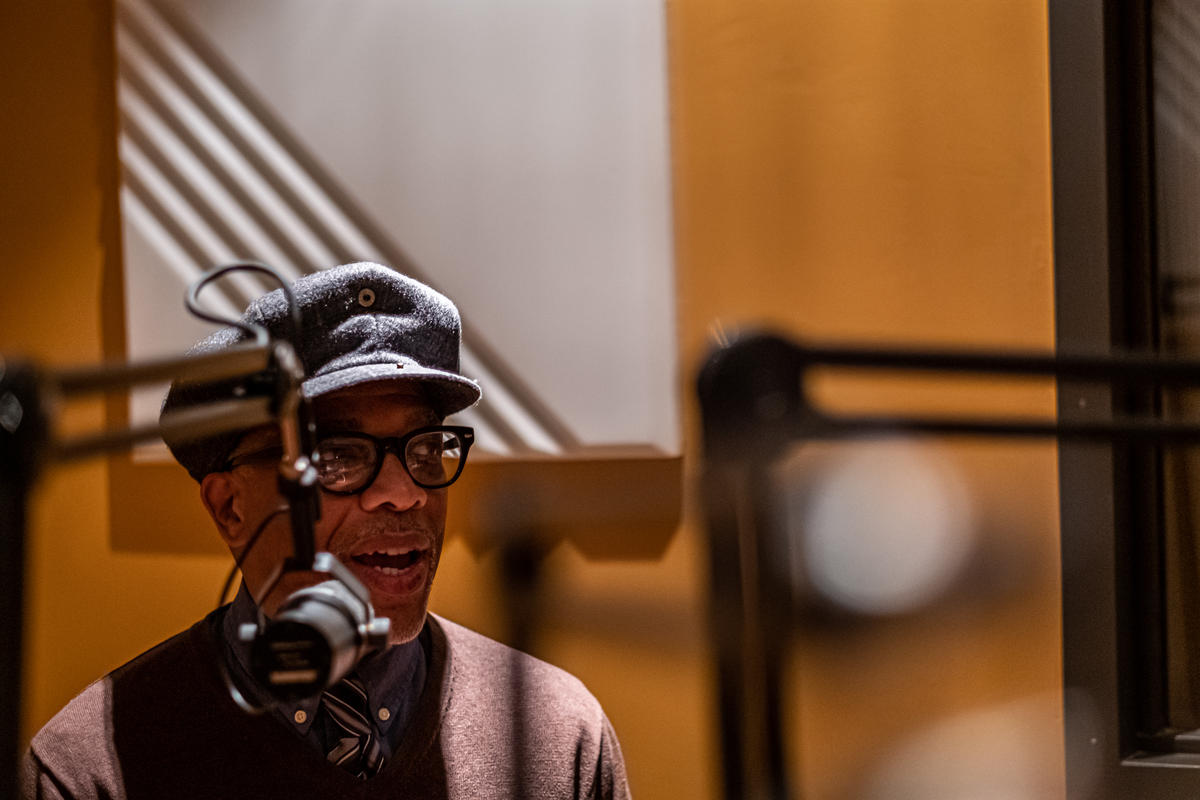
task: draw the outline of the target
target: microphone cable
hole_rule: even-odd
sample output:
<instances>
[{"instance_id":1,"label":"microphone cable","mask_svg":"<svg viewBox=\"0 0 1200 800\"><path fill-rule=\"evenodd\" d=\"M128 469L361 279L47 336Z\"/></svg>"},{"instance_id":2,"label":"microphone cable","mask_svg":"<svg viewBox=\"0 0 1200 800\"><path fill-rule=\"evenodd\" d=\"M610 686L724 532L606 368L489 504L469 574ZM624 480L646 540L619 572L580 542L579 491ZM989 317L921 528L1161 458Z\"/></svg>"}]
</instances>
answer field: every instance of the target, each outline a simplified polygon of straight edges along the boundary
<instances>
[{"instance_id":1,"label":"microphone cable","mask_svg":"<svg viewBox=\"0 0 1200 800\"><path fill-rule=\"evenodd\" d=\"M214 623L210 628L211 639L216 653L216 660L221 677L227 688L233 701L245 712L255 715L268 711L278 705L278 700L261 706L251 703L238 688L228 668L224 638L221 632L222 626ZM241 553L236 559L224 582L218 597L216 610L220 609L224 604L235 577L241 569L250 552L270 523L281 514L289 511L289 506L285 503L271 511L257 527Z\"/></svg>"}]
</instances>

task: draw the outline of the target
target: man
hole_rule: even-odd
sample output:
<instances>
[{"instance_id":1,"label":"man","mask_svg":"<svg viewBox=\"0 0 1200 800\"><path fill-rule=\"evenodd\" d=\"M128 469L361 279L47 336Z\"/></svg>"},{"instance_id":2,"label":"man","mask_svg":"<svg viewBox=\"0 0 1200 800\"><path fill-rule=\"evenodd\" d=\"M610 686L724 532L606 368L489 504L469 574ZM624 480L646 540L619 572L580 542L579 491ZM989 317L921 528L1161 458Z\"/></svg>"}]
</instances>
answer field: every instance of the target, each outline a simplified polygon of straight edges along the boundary
<instances>
[{"instance_id":1,"label":"man","mask_svg":"<svg viewBox=\"0 0 1200 800\"><path fill-rule=\"evenodd\" d=\"M174 455L199 483L201 498L230 552L242 562L243 584L234 602L88 687L34 736L23 767L26 797L121 798L620 798L629 796L617 737L597 702L575 678L427 612L426 606L443 544L448 485L456 479L472 443L470 429L442 425L445 417L478 401L479 386L459 373L460 318L452 302L422 284L379 265L360 262L301 278L293 287L304 320L297 350L305 366L304 393L313 400L319 442L322 513L314 532L316 550L330 552L367 587L375 613L391 621L389 646L362 659L347 678L320 696L276 704L261 714L247 713L231 699L230 684L256 705L271 704L270 694L252 676L250 645L238 637L239 626L273 614L293 591L326 577L291 571L276 581L278 565L292 552L292 533L275 481L281 450L279 432L269 427L196 441L167 441ZM266 326L275 336L290 334L287 302L279 290L252 303L242 321ZM163 412L220 396L236 396L238 386L172 386ZM247 338L231 327L199 343L199 352L219 351Z\"/></svg>"}]
</instances>

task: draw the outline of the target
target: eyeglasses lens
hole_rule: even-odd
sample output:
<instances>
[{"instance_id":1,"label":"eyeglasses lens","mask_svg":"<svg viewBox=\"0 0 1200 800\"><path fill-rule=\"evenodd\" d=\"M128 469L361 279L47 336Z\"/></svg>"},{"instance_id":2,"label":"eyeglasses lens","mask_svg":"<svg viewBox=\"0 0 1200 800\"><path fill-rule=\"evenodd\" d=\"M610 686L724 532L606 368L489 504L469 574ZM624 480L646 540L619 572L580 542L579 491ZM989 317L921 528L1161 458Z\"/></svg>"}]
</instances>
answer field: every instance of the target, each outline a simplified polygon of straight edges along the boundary
<instances>
[{"instance_id":1,"label":"eyeglasses lens","mask_svg":"<svg viewBox=\"0 0 1200 800\"><path fill-rule=\"evenodd\" d=\"M369 440L352 438L330 438L321 441L319 447L318 478L324 488L336 492L353 492L362 486L371 476L374 470L376 456L374 443Z\"/></svg>"},{"instance_id":2,"label":"eyeglasses lens","mask_svg":"<svg viewBox=\"0 0 1200 800\"><path fill-rule=\"evenodd\" d=\"M446 431L434 431L417 436L410 440L406 449L406 462L410 473L417 482L429 485L440 485L457 473L462 451L461 443L457 435Z\"/></svg>"}]
</instances>

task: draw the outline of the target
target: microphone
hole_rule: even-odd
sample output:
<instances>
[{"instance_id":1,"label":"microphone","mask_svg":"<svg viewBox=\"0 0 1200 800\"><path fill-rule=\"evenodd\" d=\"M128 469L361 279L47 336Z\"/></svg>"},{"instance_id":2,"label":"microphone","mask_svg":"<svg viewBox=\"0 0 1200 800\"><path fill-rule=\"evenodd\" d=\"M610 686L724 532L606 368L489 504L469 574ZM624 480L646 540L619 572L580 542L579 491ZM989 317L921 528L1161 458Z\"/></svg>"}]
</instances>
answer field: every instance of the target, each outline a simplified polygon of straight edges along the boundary
<instances>
[{"instance_id":1,"label":"microphone","mask_svg":"<svg viewBox=\"0 0 1200 800\"><path fill-rule=\"evenodd\" d=\"M251 673L256 682L279 700L286 701L313 696L337 682L369 652L387 646L391 620L375 617L367 589L331 553L319 552L314 559L311 571L327 573L333 577L320 583L302 588L289 595L272 619L259 624L247 623L238 632L242 641L251 643Z\"/></svg>"}]
</instances>

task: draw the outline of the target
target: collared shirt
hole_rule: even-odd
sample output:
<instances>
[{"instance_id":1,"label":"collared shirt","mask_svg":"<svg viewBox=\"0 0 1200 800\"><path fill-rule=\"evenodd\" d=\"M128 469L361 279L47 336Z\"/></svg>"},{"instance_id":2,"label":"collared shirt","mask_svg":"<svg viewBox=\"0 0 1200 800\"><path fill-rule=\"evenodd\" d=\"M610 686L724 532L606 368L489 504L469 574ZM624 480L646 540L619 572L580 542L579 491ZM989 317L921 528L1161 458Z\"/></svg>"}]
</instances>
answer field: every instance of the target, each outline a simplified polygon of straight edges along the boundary
<instances>
[{"instance_id":1,"label":"collared shirt","mask_svg":"<svg viewBox=\"0 0 1200 800\"><path fill-rule=\"evenodd\" d=\"M366 688L371 717L386 757L394 751L416 707L425 682L426 654L419 637L411 641L369 654L359 662L354 671ZM222 633L233 657L229 659L234 680L250 702L259 706L269 706L274 699L252 679L250 667L250 644L239 640L237 632L242 623L256 623L258 619L257 607L244 582L222 620ZM336 740L332 722L319 713L320 695L276 705L270 710L299 736L324 754Z\"/></svg>"}]
</instances>

